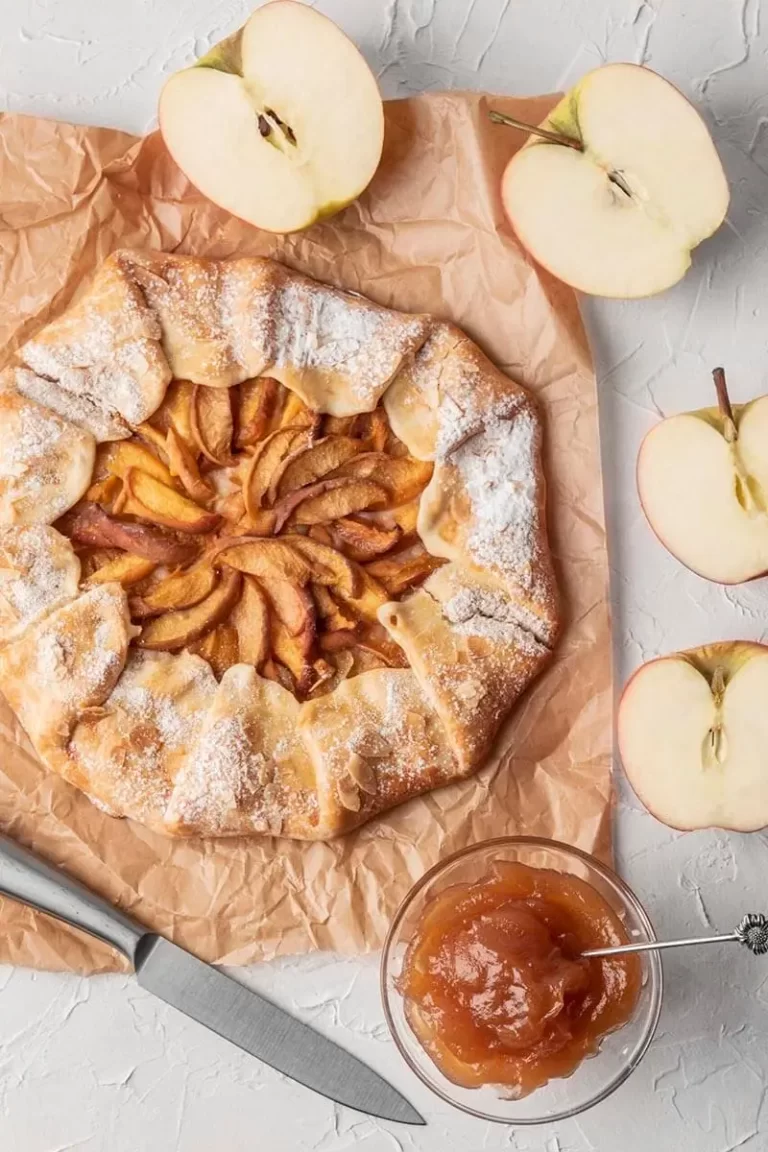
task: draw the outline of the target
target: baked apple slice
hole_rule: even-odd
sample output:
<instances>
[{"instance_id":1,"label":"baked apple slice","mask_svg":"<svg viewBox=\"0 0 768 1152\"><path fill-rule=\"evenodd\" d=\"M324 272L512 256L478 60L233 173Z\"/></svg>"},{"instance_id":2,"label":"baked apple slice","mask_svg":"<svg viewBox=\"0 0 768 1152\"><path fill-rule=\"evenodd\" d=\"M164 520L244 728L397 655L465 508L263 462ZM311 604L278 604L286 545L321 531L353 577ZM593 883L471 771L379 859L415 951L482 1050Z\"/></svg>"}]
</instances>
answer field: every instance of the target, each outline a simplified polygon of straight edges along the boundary
<instances>
[{"instance_id":1,"label":"baked apple slice","mask_svg":"<svg viewBox=\"0 0 768 1152\"><path fill-rule=\"evenodd\" d=\"M262 586L269 602L271 613L279 618L289 633L294 636L304 635L307 639L307 648L317 635L317 622L315 606L312 596L308 589L285 581L274 581L267 585Z\"/></svg>"},{"instance_id":2,"label":"baked apple slice","mask_svg":"<svg viewBox=\"0 0 768 1152\"><path fill-rule=\"evenodd\" d=\"M119 495L122 489L122 481L119 476L111 475L107 476L93 483L86 492L83 498L87 502L110 506Z\"/></svg>"},{"instance_id":3,"label":"baked apple slice","mask_svg":"<svg viewBox=\"0 0 768 1152\"><path fill-rule=\"evenodd\" d=\"M339 519L378 505L386 504L388 500L388 492L384 487L370 480L352 480L337 487L333 487L303 500L290 515L288 523L292 525L310 525ZM325 480L318 483L329 485L331 481Z\"/></svg>"},{"instance_id":4,"label":"baked apple slice","mask_svg":"<svg viewBox=\"0 0 768 1152\"><path fill-rule=\"evenodd\" d=\"M118 582L125 588L137 583L151 574L156 569L156 562L137 555L122 553L96 569L88 578L86 584L91 585Z\"/></svg>"},{"instance_id":5,"label":"baked apple slice","mask_svg":"<svg viewBox=\"0 0 768 1152\"><path fill-rule=\"evenodd\" d=\"M324 478L290 493L281 498L274 506L272 511L275 518L274 531L278 534L283 528L298 506L306 500L345 486L350 482L345 478L328 479Z\"/></svg>"},{"instance_id":6,"label":"baked apple slice","mask_svg":"<svg viewBox=\"0 0 768 1152\"><path fill-rule=\"evenodd\" d=\"M357 454L361 448L361 442L349 437L329 436L315 442L312 446L306 448L293 459L284 470L279 482L278 495L282 497L300 488L304 488L332 472Z\"/></svg>"},{"instance_id":7,"label":"baked apple slice","mask_svg":"<svg viewBox=\"0 0 768 1152\"><path fill-rule=\"evenodd\" d=\"M373 480L387 489L389 496L388 502L395 506L405 504L419 496L430 480L433 472L433 464L410 456L394 457L377 452L363 454L345 463L336 474Z\"/></svg>"},{"instance_id":8,"label":"baked apple slice","mask_svg":"<svg viewBox=\"0 0 768 1152\"><path fill-rule=\"evenodd\" d=\"M391 597L384 586L366 569L361 567L362 587L360 594L356 597L346 597L341 589L337 590L339 598L342 599L344 607L348 608L363 620L373 624L378 623L378 610L381 606L389 601Z\"/></svg>"},{"instance_id":9,"label":"baked apple slice","mask_svg":"<svg viewBox=\"0 0 768 1152\"><path fill-rule=\"evenodd\" d=\"M257 577L261 582L284 581L301 586L305 585L314 577L310 563L288 543L281 539L245 539L223 540L215 556L215 563Z\"/></svg>"},{"instance_id":10,"label":"baked apple slice","mask_svg":"<svg viewBox=\"0 0 768 1152\"><path fill-rule=\"evenodd\" d=\"M149 622L135 641L139 647L151 650L176 651L193 643L228 616L238 599L241 585L241 574L234 569L223 572L220 582L211 594L195 606L159 616Z\"/></svg>"},{"instance_id":11,"label":"baked apple slice","mask_svg":"<svg viewBox=\"0 0 768 1152\"><path fill-rule=\"evenodd\" d=\"M221 518L218 514L207 511L188 498L144 472L129 467L124 478L124 489L114 506L117 513L137 516L150 522L189 534L205 534L211 532L219 525Z\"/></svg>"},{"instance_id":12,"label":"baked apple slice","mask_svg":"<svg viewBox=\"0 0 768 1152\"><path fill-rule=\"evenodd\" d=\"M321 415L309 408L298 394L284 388L286 395L279 417L279 427L285 427L290 426L306 428L310 430L312 439L316 436L322 420Z\"/></svg>"},{"instance_id":13,"label":"baked apple slice","mask_svg":"<svg viewBox=\"0 0 768 1152\"><path fill-rule=\"evenodd\" d=\"M281 461L301 444L308 443L309 433L307 429L290 427L279 429L270 435L258 445L243 478L243 490L245 498L246 510L251 517L255 517L262 507L274 475Z\"/></svg>"},{"instance_id":14,"label":"baked apple slice","mask_svg":"<svg viewBox=\"0 0 768 1152\"><path fill-rule=\"evenodd\" d=\"M363 584L361 569L341 552L332 547L305 536L295 535L288 535L281 538L308 560L312 566L315 581L321 584L330 584L344 592L347 596L354 597L360 594Z\"/></svg>"},{"instance_id":15,"label":"baked apple slice","mask_svg":"<svg viewBox=\"0 0 768 1152\"><path fill-rule=\"evenodd\" d=\"M117 517L111 516L96 504L88 503L77 507L61 521L61 529L74 543L99 548L118 548L160 564L177 565L188 563L198 554L199 548L195 543L179 541L168 532L154 525L121 520Z\"/></svg>"},{"instance_id":16,"label":"baked apple slice","mask_svg":"<svg viewBox=\"0 0 768 1152\"><path fill-rule=\"evenodd\" d=\"M317 583L312 583L312 592L317 610L323 621L324 627L327 631L354 630L358 625L359 621L355 615L338 604L327 586Z\"/></svg>"},{"instance_id":17,"label":"baked apple slice","mask_svg":"<svg viewBox=\"0 0 768 1152\"><path fill-rule=\"evenodd\" d=\"M265 437L276 409L281 387L276 379L269 377L262 377L247 381L240 385L237 412L237 430L234 443L239 450L255 445Z\"/></svg>"},{"instance_id":18,"label":"baked apple slice","mask_svg":"<svg viewBox=\"0 0 768 1152\"><path fill-rule=\"evenodd\" d=\"M190 652L206 660L216 677L220 679L228 669L239 662L239 643L238 632L232 624L223 623L211 630L202 638L189 646Z\"/></svg>"},{"instance_id":19,"label":"baked apple slice","mask_svg":"<svg viewBox=\"0 0 768 1152\"><path fill-rule=\"evenodd\" d=\"M378 511L367 511L360 514L360 519L381 528L388 529L395 527L399 528L403 538L414 536L417 531L419 508L419 500L417 499L401 505Z\"/></svg>"},{"instance_id":20,"label":"baked apple slice","mask_svg":"<svg viewBox=\"0 0 768 1152\"><path fill-rule=\"evenodd\" d=\"M132 440L127 440L112 446L106 461L107 472L113 476L124 479L129 470L137 469L168 486L173 486L173 479L169 468L147 447Z\"/></svg>"},{"instance_id":21,"label":"baked apple slice","mask_svg":"<svg viewBox=\"0 0 768 1152\"><path fill-rule=\"evenodd\" d=\"M267 600L258 583L253 577L244 575L240 597L231 614L230 621L237 631L240 661L254 665L259 670L270 654L269 608Z\"/></svg>"},{"instance_id":22,"label":"baked apple slice","mask_svg":"<svg viewBox=\"0 0 768 1152\"><path fill-rule=\"evenodd\" d=\"M313 662L310 658L315 638L314 633L307 630L294 635L288 630L278 616L274 615L270 621L270 645L276 659L288 668L296 682L296 692L301 696L309 690L314 678Z\"/></svg>"},{"instance_id":23,"label":"baked apple slice","mask_svg":"<svg viewBox=\"0 0 768 1152\"><path fill-rule=\"evenodd\" d=\"M395 555L382 558L372 562L366 566L367 573L383 585L392 597L398 596L421 582L436 569L444 564L446 560L432 556L425 550L413 555Z\"/></svg>"},{"instance_id":24,"label":"baked apple slice","mask_svg":"<svg viewBox=\"0 0 768 1152\"><path fill-rule=\"evenodd\" d=\"M390 528L383 528L350 518L341 518L330 525L333 535L344 547L351 560L363 562L371 560L391 550L399 541L402 535L400 527L396 525Z\"/></svg>"},{"instance_id":25,"label":"baked apple slice","mask_svg":"<svg viewBox=\"0 0 768 1152\"><path fill-rule=\"evenodd\" d=\"M208 482L201 476L195 454L174 427L169 427L165 439L165 450L169 465L170 475L179 479L187 493L195 503L205 505L213 497L214 491Z\"/></svg>"},{"instance_id":26,"label":"baked apple slice","mask_svg":"<svg viewBox=\"0 0 768 1152\"><path fill-rule=\"evenodd\" d=\"M218 579L217 574L209 560L205 560L177 574L166 577L145 591L143 596L132 598L130 604L131 614L134 619L143 619L166 612L194 606L199 603L213 592Z\"/></svg>"},{"instance_id":27,"label":"baked apple slice","mask_svg":"<svg viewBox=\"0 0 768 1152\"><path fill-rule=\"evenodd\" d=\"M229 390L225 388L215 388L203 385L195 385L190 407L190 430L193 441L198 450L214 464L224 465L230 461L234 428Z\"/></svg>"},{"instance_id":28,"label":"baked apple slice","mask_svg":"<svg viewBox=\"0 0 768 1152\"><path fill-rule=\"evenodd\" d=\"M196 386L188 380L177 380L172 382L167 391L162 406L151 416L151 426L159 430L164 436L170 427L174 428L186 443L191 447L196 447L192 431L192 403ZM148 425L141 425L143 430Z\"/></svg>"}]
</instances>

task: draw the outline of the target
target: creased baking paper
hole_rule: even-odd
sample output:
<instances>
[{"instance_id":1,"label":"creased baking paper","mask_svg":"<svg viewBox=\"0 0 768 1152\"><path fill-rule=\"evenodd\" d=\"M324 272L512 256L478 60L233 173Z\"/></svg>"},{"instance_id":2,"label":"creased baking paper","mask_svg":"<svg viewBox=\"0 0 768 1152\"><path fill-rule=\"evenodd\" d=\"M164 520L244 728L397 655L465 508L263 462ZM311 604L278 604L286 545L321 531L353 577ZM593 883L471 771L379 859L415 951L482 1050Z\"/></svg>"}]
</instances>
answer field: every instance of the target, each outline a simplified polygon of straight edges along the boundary
<instances>
[{"instance_id":1,"label":"creased baking paper","mask_svg":"<svg viewBox=\"0 0 768 1152\"><path fill-rule=\"evenodd\" d=\"M610 853L611 680L606 551L599 460L595 382L574 295L528 262L503 216L498 190L503 165L521 141L520 134L488 122L489 104L533 124L541 120L554 99L518 100L458 94L433 94L386 104L386 148L380 170L366 194L338 217L287 239L261 233L205 201L174 166L156 133L142 140L122 133L9 115L0 119L0 254L3 296L0 345L4 357L82 291L96 267L115 247L147 247L220 258L250 254L271 255L300 270L398 309L429 312L462 326L500 366L535 391L545 413L551 535L568 623L554 662L523 699L499 742L500 755L478 776L412 802L343 839L324 845L253 839L175 842L101 812L81 794L41 768L7 706L0 707L0 825L146 923L207 959L233 964L317 948L357 953L380 945L393 912L412 882L441 857L479 839L523 832L556 837L607 857ZM120 966L118 958L106 948L11 901L0 901L0 960L43 968L100 971Z\"/></svg>"}]
</instances>

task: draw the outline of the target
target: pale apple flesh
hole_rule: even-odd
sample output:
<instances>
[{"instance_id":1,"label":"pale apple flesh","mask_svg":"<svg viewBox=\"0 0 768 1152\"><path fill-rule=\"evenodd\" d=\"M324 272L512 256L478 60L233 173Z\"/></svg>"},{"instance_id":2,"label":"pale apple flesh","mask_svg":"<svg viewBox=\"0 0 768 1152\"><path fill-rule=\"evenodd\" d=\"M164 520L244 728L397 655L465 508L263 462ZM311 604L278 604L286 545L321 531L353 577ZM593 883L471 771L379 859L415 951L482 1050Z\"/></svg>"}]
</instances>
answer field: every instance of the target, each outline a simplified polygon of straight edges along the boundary
<instances>
[{"instance_id":1,"label":"pale apple flesh","mask_svg":"<svg viewBox=\"0 0 768 1152\"><path fill-rule=\"evenodd\" d=\"M725 176L707 128L695 109L675 87L648 69L630 64L607 65L588 74L556 107L542 126L579 142L582 150L543 141L533 135L508 164L502 180L502 202L520 241L539 263L569 284L585 292L603 296L630 298L654 294L677 282L689 267L691 249L717 229L726 214L729 196Z\"/></svg>"},{"instance_id":2,"label":"pale apple flesh","mask_svg":"<svg viewBox=\"0 0 768 1152\"><path fill-rule=\"evenodd\" d=\"M670 417L653 428L645 438L638 457L637 474L639 498L651 527L668 550L687 567L709 580L729 584L751 580L768 570L768 395L733 410L736 436L727 437L723 414L713 409Z\"/></svg>"},{"instance_id":3,"label":"pale apple flesh","mask_svg":"<svg viewBox=\"0 0 768 1152\"><path fill-rule=\"evenodd\" d=\"M365 188L377 168L383 144L383 108L376 81L356 47L330 20L303 4L288 0L276 0L255 11L240 33L212 51L198 65L175 74L167 82L160 97L159 120L164 141L179 167L199 190L223 208L265 230L282 233L300 229L352 202Z\"/></svg>"},{"instance_id":4,"label":"pale apple flesh","mask_svg":"<svg viewBox=\"0 0 768 1152\"><path fill-rule=\"evenodd\" d=\"M659 659L644 665L627 684L618 711L618 743L624 770L638 797L659 820L682 831L714 826L737 831L755 831L768 824L768 647L748 642L725 642Z\"/></svg>"}]
</instances>

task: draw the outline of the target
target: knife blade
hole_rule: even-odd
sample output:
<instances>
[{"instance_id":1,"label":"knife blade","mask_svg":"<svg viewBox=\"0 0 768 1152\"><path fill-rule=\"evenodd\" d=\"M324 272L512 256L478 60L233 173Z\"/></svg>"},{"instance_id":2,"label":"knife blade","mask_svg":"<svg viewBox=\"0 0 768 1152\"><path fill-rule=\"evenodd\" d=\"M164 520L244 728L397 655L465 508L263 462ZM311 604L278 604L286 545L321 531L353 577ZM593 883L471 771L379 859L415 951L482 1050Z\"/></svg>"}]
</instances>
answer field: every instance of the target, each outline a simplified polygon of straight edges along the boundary
<instances>
[{"instance_id":1,"label":"knife blade","mask_svg":"<svg viewBox=\"0 0 768 1152\"><path fill-rule=\"evenodd\" d=\"M340 1104L383 1119L410 1124L424 1125L424 1119L396 1089L359 1059L256 992L159 935L152 933L79 883L0 832L0 894L20 901L93 935L122 952L133 965L141 987L290 1078Z\"/></svg>"}]
</instances>

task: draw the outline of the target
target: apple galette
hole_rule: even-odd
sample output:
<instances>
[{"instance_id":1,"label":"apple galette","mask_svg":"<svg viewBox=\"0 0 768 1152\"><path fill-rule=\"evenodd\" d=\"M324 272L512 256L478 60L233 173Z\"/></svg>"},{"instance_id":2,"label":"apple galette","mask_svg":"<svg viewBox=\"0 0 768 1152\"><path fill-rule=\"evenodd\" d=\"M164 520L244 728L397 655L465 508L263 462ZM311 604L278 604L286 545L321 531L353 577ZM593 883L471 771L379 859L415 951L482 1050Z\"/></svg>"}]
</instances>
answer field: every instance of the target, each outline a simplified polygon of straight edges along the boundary
<instances>
[{"instance_id":1,"label":"apple galette","mask_svg":"<svg viewBox=\"0 0 768 1152\"><path fill-rule=\"evenodd\" d=\"M0 686L45 763L107 810L172 835L280 834L302 838L329 838L410 797L478 769L512 704L550 657L558 628L555 588L546 535L539 418L528 392L498 371L460 330L426 316L400 314L323 285L266 259L209 260L123 250L110 256L80 300L23 346L2 380L0 460Z\"/></svg>"}]
</instances>

